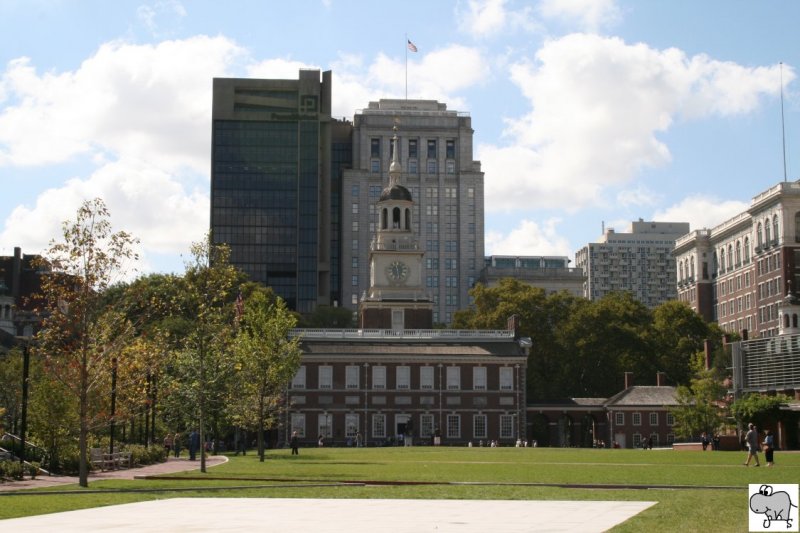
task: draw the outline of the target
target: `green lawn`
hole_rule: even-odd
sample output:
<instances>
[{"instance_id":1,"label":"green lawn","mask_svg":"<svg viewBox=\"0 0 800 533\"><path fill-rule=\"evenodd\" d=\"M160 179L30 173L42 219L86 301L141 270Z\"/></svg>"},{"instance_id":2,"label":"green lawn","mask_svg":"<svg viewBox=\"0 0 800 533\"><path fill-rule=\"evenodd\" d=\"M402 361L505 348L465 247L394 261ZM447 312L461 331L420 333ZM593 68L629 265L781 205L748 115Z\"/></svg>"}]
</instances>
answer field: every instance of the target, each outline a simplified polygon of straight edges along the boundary
<instances>
[{"instance_id":1,"label":"green lawn","mask_svg":"<svg viewBox=\"0 0 800 533\"><path fill-rule=\"evenodd\" d=\"M747 531L747 487L749 483L797 483L800 478L800 453L776 453L777 467L743 468L745 453L723 452L675 452L668 450L596 450L541 448L414 448L332 449L301 449L298 457L292 457L288 450L270 451L262 464L255 455L232 457L230 463L210 468L207 474L187 473L175 475L169 480L101 481L89 483L92 490L103 489L103 494L82 494L86 491L74 486L76 494L37 496L0 496L0 519L73 509L169 497L273 497L563 500L624 500L657 501L657 505L619 526L615 531L669 531L684 530ZM417 485L331 485L337 482L398 481L428 483ZM120 493L111 492L120 489L145 489L152 492ZM635 488L602 488L597 486L630 486ZM576 489L575 485L598 485ZM206 490L176 491L197 488Z\"/></svg>"}]
</instances>

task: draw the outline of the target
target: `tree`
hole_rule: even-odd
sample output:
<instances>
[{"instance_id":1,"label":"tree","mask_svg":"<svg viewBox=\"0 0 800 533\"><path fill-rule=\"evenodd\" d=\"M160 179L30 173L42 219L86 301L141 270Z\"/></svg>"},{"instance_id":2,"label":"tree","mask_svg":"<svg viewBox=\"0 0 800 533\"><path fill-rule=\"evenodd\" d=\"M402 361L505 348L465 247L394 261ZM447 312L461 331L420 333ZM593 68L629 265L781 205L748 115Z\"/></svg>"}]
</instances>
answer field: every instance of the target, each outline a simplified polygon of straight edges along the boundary
<instances>
[{"instance_id":1,"label":"tree","mask_svg":"<svg viewBox=\"0 0 800 533\"><path fill-rule=\"evenodd\" d=\"M752 422L758 427L764 427L770 423L775 422L781 419L781 415L780 408L782 404L792 403L792 399L785 395L781 394L774 396L764 396L755 393L748 394L734 401L731 407L731 413L740 428L747 427L748 423Z\"/></svg>"},{"instance_id":2,"label":"tree","mask_svg":"<svg viewBox=\"0 0 800 533\"><path fill-rule=\"evenodd\" d=\"M722 400L726 391L712 370L698 369L689 386L683 385L678 386L676 391L678 406L671 409L675 423L674 428L677 435L685 439L690 439L694 436L704 432L710 435L717 432L724 422L724 404ZM697 360L701 359L702 355L698 353ZM699 362L693 366L699 367Z\"/></svg>"},{"instance_id":3,"label":"tree","mask_svg":"<svg viewBox=\"0 0 800 533\"><path fill-rule=\"evenodd\" d=\"M214 245L209 235L203 242L194 243L191 248L192 257L187 265L180 297L183 308L193 316L182 352L176 360L190 389L183 391L191 405L196 405L198 417L197 424L200 435L201 449L204 449L207 424L214 426L218 436L220 429L220 417L225 410L224 404L234 367L229 356L229 348L233 335L234 301L236 297L235 290L241 280L241 275L229 262L230 250L226 245ZM205 452L201 451L201 472L206 472Z\"/></svg>"},{"instance_id":4,"label":"tree","mask_svg":"<svg viewBox=\"0 0 800 533\"><path fill-rule=\"evenodd\" d=\"M92 420L91 401L97 387L110 372L112 359L120 350L132 332L129 321L120 313L102 301L102 294L113 282L121 278L129 262L137 258L132 248L138 241L124 231L112 232L109 212L100 198L84 202L79 209L75 221L63 223L63 242L52 242L42 261L52 271L42 279L43 310L44 320L34 348L44 357L48 371L63 383L78 403L79 423L79 484L88 487L88 451L87 444Z\"/></svg>"},{"instance_id":5,"label":"tree","mask_svg":"<svg viewBox=\"0 0 800 533\"><path fill-rule=\"evenodd\" d=\"M674 383L687 385L692 377L692 360L696 354L704 350L704 341L708 339L718 343L719 339L719 329L714 330L703 320L701 316L690 308L686 303L677 301L670 301L662 304L653 311L653 322L650 333L657 355L657 370L665 372Z\"/></svg>"},{"instance_id":6,"label":"tree","mask_svg":"<svg viewBox=\"0 0 800 533\"><path fill-rule=\"evenodd\" d=\"M300 363L299 337L289 338L289 331L296 326L296 320L288 310L281 297L271 301L262 293L257 292L244 303L244 311L234 345L236 359L240 369L237 390L237 394L252 411L252 405L256 406L255 423L260 461L264 462L264 450L263 433L267 426L267 418L271 406L276 404L290 379L296 373Z\"/></svg>"},{"instance_id":7,"label":"tree","mask_svg":"<svg viewBox=\"0 0 800 533\"><path fill-rule=\"evenodd\" d=\"M318 305L310 315L301 317L298 323L298 327L309 328L334 328L343 329L352 328L354 324L353 312L347 308Z\"/></svg>"}]
</instances>

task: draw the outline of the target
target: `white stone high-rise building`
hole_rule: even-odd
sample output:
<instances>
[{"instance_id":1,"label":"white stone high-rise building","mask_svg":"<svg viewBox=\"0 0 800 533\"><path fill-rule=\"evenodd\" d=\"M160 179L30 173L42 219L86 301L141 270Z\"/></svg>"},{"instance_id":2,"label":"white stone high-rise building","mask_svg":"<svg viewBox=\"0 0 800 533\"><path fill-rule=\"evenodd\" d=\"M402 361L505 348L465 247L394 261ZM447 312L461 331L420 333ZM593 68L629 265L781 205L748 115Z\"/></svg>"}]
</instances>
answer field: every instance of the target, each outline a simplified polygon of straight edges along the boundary
<instances>
[{"instance_id":1,"label":"white stone high-rise building","mask_svg":"<svg viewBox=\"0 0 800 533\"><path fill-rule=\"evenodd\" d=\"M618 233L609 227L597 243L590 243L576 253L576 267L582 268L587 278L584 287L584 296L591 300L596 300L613 291L626 291L632 293L635 298L648 307L652 308L678 297L675 278L676 262L672 254L676 240L690 231L689 222L651 222L640 219L631 223L631 227L627 233Z\"/></svg>"},{"instance_id":2,"label":"white stone high-rise building","mask_svg":"<svg viewBox=\"0 0 800 533\"><path fill-rule=\"evenodd\" d=\"M342 182L341 254L342 305L355 311L370 283L369 260L370 245L378 227L377 201L389 181L389 169L392 158L393 127L398 126L400 164L403 170L401 179L414 198L413 215L417 240L424 249L423 286L433 301L433 322L450 324L455 311L466 307L469 303L468 291L474 283L483 265L484 249L484 188L480 162L473 159L473 132L470 115L447 109L446 104L428 100L389 100L381 99L355 114L352 135L353 150L352 169L345 170Z\"/></svg>"}]
</instances>

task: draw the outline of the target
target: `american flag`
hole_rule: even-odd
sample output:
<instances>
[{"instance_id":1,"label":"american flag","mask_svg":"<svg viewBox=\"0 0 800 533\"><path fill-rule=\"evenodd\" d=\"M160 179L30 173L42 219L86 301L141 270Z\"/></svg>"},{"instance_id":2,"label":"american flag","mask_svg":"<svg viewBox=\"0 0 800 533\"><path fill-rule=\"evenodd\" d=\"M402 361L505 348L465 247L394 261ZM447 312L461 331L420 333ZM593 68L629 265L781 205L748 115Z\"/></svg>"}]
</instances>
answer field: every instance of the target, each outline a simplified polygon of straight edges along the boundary
<instances>
[{"instance_id":1,"label":"american flag","mask_svg":"<svg viewBox=\"0 0 800 533\"><path fill-rule=\"evenodd\" d=\"M413 52L418 52L416 45L409 40L407 38L407 45L409 50Z\"/></svg>"}]
</instances>

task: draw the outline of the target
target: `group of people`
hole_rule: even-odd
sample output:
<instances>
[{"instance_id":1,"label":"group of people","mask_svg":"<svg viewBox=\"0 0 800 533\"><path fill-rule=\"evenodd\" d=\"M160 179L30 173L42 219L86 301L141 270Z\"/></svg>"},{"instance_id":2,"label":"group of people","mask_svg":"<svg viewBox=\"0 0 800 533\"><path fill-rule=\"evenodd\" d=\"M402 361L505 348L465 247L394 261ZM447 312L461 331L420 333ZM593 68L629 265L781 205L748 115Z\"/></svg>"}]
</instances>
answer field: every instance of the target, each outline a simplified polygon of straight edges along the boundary
<instances>
[{"instance_id":1,"label":"group of people","mask_svg":"<svg viewBox=\"0 0 800 533\"><path fill-rule=\"evenodd\" d=\"M763 442L759 446L759 435L756 427L752 422L748 426L748 430L745 436L745 441L748 451L747 459L743 466L749 466L751 460L755 459L755 466L759 468L760 464L758 453L760 447L763 448L767 467L774 466L774 437L769 430L765 430Z\"/></svg>"},{"instance_id":2,"label":"group of people","mask_svg":"<svg viewBox=\"0 0 800 533\"><path fill-rule=\"evenodd\" d=\"M173 434L169 433L165 436L163 443L164 448L168 458L172 452L175 458L179 458L182 450L183 438L180 433L177 432ZM188 441L189 459L193 461L196 460L197 451L198 453L201 449L200 442L200 434L195 430L189 434Z\"/></svg>"},{"instance_id":3,"label":"group of people","mask_svg":"<svg viewBox=\"0 0 800 533\"><path fill-rule=\"evenodd\" d=\"M706 432L703 432L701 436L701 442L703 451L706 451L709 445L712 445L712 450L717 451L720 449L720 438L719 434L715 434L711 439Z\"/></svg>"}]
</instances>

